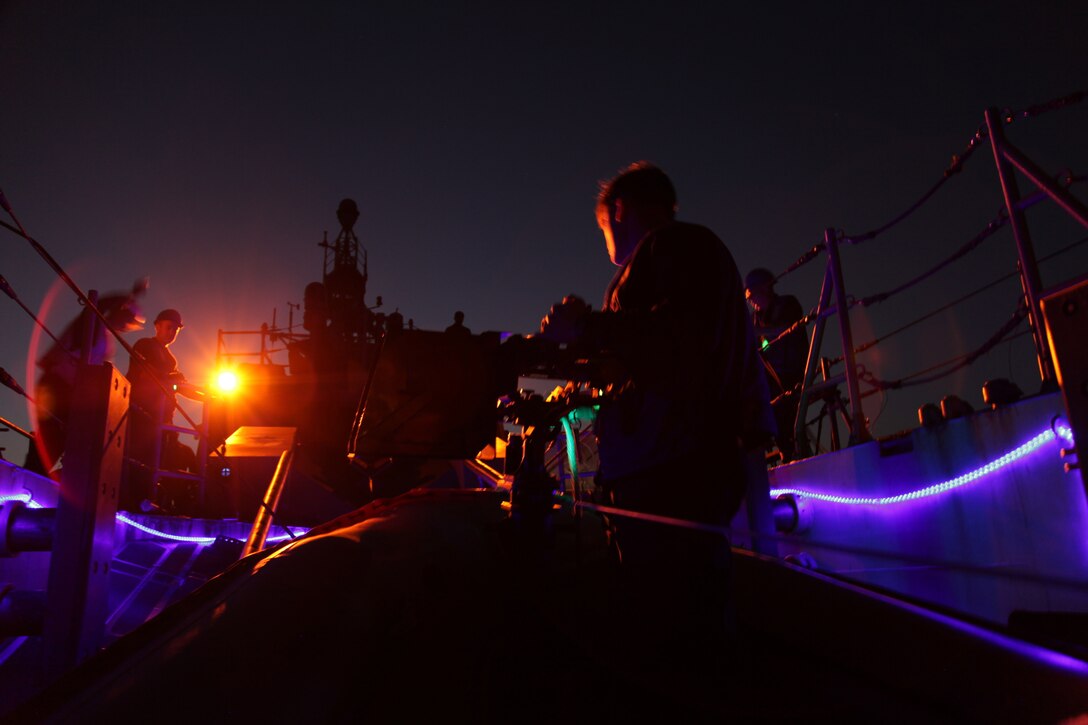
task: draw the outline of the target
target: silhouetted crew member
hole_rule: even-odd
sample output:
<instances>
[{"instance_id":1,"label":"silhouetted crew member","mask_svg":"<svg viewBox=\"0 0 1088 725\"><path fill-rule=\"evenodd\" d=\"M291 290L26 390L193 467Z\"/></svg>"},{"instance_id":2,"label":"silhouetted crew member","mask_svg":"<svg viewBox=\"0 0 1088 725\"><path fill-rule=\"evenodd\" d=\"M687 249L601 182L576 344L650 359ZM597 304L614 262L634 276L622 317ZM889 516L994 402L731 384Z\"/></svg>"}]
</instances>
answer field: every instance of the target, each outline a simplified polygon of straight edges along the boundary
<instances>
[{"instance_id":1,"label":"silhouetted crew member","mask_svg":"<svg viewBox=\"0 0 1088 725\"><path fill-rule=\"evenodd\" d=\"M471 330L464 325L464 315L463 311L456 311L454 314L454 322L444 330L446 331L444 332L458 334L471 334Z\"/></svg>"},{"instance_id":2,"label":"silhouetted crew member","mask_svg":"<svg viewBox=\"0 0 1088 725\"><path fill-rule=\"evenodd\" d=\"M606 291L602 312L591 312L585 302L572 295L553 307L540 326L542 337L583 347L591 354L612 358L617 370L608 382L611 398L601 404L596 428L600 458L599 479L617 507L724 527L737 510L744 492L743 451L763 444L772 432L767 389L758 359L738 270L730 253L715 234L703 226L675 221L676 197L672 183L662 170L641 161L602 186L597 202L597 218L611 261L620 268ZM664 624L681 629L711 622L723 610L729 551L725 537L617 516L610 525L624 569L643 582L634 596L655 621L649 627Z\"/></svg>"},{"instance_id":3,"label":"silhouetted crew member","mask_svg":"<svg viewBox=\"0 0 1088 725\"><path fill-rule=\"evenodd\" d=\"M803 381L808 350L807 332L803 324L788 335L764 348L764 343L773 341L805 315L798 298L791 295L779 295L775 291L776 276L766 268L757 268L750 271L745 280L746 296L752 308L752 320L756 335L760 338L760 345L773 397L794 389ZM778 432L777 439L785 460L795 457L794 425L798 407L798 398L796 394L780 398L774 409Z\"/></svg>"},{"instance_id":4,"label":"silhouetted crew member","mask_svg":"<svg viewBox=\"0 0 1088 725\"><path fill-rule=\"evenodd\" d=\"M84 309L77 318L68 325L54 344L37 362L42 373L35 386L36 418L36 440L43 474L51 470L64 450L67 434L66 430L79 363L87 337L87 331L93 326L87 361L89 365L98 365L112 360L115 346L112 336L90 309ZM131 332L142 328L145 320L135 299L146 291L147 280L137 280L130 293L112 294L101 298L96 305L111 327L119 333Z\"/></svg>"},{"instance_id":5,"label":"silhouetted crew member","mask_svg":"<svg viewBox=\"0 0 1088 725\"><path fill-rule=\"evenodd\" d=\"M177 360L168 348L176 339L184 325L180 313L174 309L165 309L158 314L154 322L155 336L139 339L134 346L134 350L142 359L145 364L130 360L128 376L133 392L133 402L149 413L159 409L159 402L164 401L159 422L171 423L176 405L176 387L187 383L179 369ZM162 383L169 392L165 394L158 383Z\"/></svg>"},{"instance_id":6,"label":"silhouetted crew member","mask_svg":"<svg viewBox=\"0 0 1088 725\"><path fill-rule=\"evenodd\" d=\"M179 370L177 360L168 348L173 344L184 325L180 313L174 308L161 311L154 320L155 336L138 339L133 348L143 361L131 360L127 375L132 387L132 403L137 409L130 413L130 454L149 468L160 462L164 467L183 469L190 468L195 459L192 450L180 443L176 432L166 432L161 442L161 461L154 461L155 436L160 426L172 424L176 403L176 392L198 400L200 396ZM135 476L124 504L128 507L151 495L152 477L148 469Z\"/></svg>"}]
</instances>

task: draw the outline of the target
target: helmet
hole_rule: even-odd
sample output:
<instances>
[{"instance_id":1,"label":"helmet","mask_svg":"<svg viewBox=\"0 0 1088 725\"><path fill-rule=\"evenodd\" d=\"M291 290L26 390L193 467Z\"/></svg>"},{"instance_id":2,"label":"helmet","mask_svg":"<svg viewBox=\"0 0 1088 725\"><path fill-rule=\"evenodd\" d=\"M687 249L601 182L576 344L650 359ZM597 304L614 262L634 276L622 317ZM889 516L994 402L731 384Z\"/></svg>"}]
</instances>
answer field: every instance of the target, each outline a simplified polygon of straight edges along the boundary
<instances>
[{"instance_id":1,"label":"helmet","mask_svg":"<svg viewBox=\"0 0 1088 725\"><path fill-rule=\"evenodd\" d=\"M175 323L180 328L184 327L180 313L180 312L175 309L169 308L161 311L157 316L154 321L156 324L161 321L170 321Z\"/></svg>"},{"instance_id":2,"label":"helmet","mask_svg":"<svg viewBox=\"0 0 1088 725\"><path fill-rule=\"evenodd\" d=\"M777 278L771 271L765 268L755 268L749 272L745 279L745 288L750 289L770 286L774 284Z\"/></svg>"}]
</instances>

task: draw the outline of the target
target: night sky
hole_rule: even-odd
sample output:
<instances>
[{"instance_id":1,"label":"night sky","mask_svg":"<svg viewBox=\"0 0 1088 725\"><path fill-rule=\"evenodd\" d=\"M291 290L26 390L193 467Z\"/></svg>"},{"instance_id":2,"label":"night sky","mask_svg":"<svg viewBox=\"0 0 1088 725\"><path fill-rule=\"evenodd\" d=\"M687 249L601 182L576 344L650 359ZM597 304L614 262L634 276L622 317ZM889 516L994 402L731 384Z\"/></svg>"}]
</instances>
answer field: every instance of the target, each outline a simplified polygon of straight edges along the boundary
<instances>
[{"instance_id":1,"label":"night sky","mask_svg":"<svg viewBox=\"0 0 1088 725\"><path fill-rule=\"evenodd\" d=\"M0 4L0 184L22 222L85 289L118 290L148 275L147 316L166 306L181 309L187 325L173 349L189 378L201 382L212 369L217 330L255 329L274 314L282 325L308 282L321 279L323 232L336 237L336 205L348 196L362 211L356 230L369 255L368 303L378 295L419 327L442 330L461 308L472 331L534 332L551 303L574 292L597 304L612 273L592 211L597 182L634 160L648 159L668 170L678 188L681 218L711 226L731 249L742 272L759 265L782 271L831 226L859 234L894 217L930 187L980 126L986 106L1016 109L1088 88L1088 5L1082 2L844 3L558 3L254 3L226 10L220 3L7 1ZM844 251L847 290L860 297L891 288L933 264L984 227L1002 203L988 145L924 209L890 234ZM1004 322L1015 309L1018 284L1013 279L859 358L880 377L894 379L976 347ZM1007 228L971 256L911 292L853 315L857 343L888 330L1016 268L1012 235ZM969 370L928 387L865 401L879 434L910 427L918 404L954 391L981 408L980 383L990 377L1011 377L1028 393L1039 388L1030 340L1023 337L999 347ZM1088 173L1088 102L1009 126L1009 138L1047 170ZM54 277L24 241L2 229L1 271L30 308L41 309ZM0 364L30 388L26 357L33 323L5 296L0 299ZM1052 208L1037 208L1028 215L1040 257L1088 235ZM1041 267L1045 287L1088 271L1088 244ZM782 279L778 288L816 305L823 261ZM62 290L45 318L57 333L77 311L72 294ZM26 406L15 393L0 389L0 414L28 426ZM6 433L0 444L23 451L23 443ZM824 354L838 354L837 338L828 336Z\"/></svg>"}]
</instances>

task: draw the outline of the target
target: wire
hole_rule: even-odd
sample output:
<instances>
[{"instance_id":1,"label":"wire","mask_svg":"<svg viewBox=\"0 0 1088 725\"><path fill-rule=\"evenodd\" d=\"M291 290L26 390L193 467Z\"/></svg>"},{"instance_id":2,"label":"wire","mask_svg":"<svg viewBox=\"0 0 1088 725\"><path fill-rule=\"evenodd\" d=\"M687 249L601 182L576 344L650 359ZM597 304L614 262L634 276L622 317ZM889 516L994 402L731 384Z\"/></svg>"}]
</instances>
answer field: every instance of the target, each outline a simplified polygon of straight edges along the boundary
<instances>
[{"instance_id":1,"label":"wire","mask_svg":"<svg viewBox=\"0 0 1088 725\"><path fill-rule=\"evenodd\" d=\"M845 235L843 241L853 244L869 241L903 221L932 198L941 187L953 176L962 171L963 165L987 139L989 135L985 125L981 125L976 131L960 154L953 156L950 164L936 183L904 211L885 224L872 230L859 235ZM1031 118L1051 111L1058 110L1083 101L1088 95L1087 91L1079 91L1039 104L1035 104L1022 111L1015 112L1007 109L1002 112L1002 118L1006 124L1010 124L1018 118Z\"/></svg>"},{"instance_id":2,"label":"wire","mask_svg":"<svg viewBox=\"0 0 1088 725\"><path fill-rule=\"evenodd\" d=\"M60 265L38 241L30 236L0 190L0 203L16 223L16 227L0 220L0 225L25 239L76 295L80 303L102 322L105 330L115 338L120 345L138 365L149 365L144 359L109 323L104 315ZM177 410L193 429L199 430L200 426L192 419L184 409L178 407ZM154 374L148 377L159 386L164 394L169 395L173 392Z\"/></svg>"},{"instance_id":3,"label":"wire","mask_svg":"<svg viewBox=\"0 0 1088 725\"><path fill-rule=\"evenodd\" d=\"M894 336L911 328L996 286L1020 275L1014 271L993 280L939 307L934 309L918 318L874 339L855 347L855 354L862 353ZM1088 235L1080 239L1036 260L1040 264L1047 262L1083 245L1088 243ZM843 361L842 355L830 359L830 364L837 364Z\"/></svg>"},{"instance_id":4,"label":"wire","mask_svg":"<svg viewBox=\"0 0 1088 725\"><path fill-rule=\"evenodd\" d=\"M888 291L858 299L858 305L867 306L883 302L889 298L906 290L920 283L976 249L983 242L1008 222L1007 213L1003 209L984 229L939 263L911 279Z\"/></svg>"},{"instance_id":5,"label":"wire","mask_svg":"<svg viewBox=\"0 0 1088 725\"><path fill-rule=\"evenodd\" d=\"M966 162L988 138L989 134L985 124L978 127L961 152L953 155L948 167L943 171L940 179L936 182L918 199L899 214L884 224L864 233L855 235L840 234L841 241L851 244L858 244L871 240L902 222L929 201L944 184L953 176L961 172ZM1088 95L1088 91L1079 91L1039 104L1035 104L1021 111L1004 110L1001 115L1004 122L1009 125L1019 118L1026 119L1082 102ZM812 261L825 249L822 241L808 250L775 279L779 279Z\"/></svg>"},{"instance_id":6,"label":"wire","mask_svg":"<svg viewBox=\"0 0 1088 725\"><path fill-rule=\"evenodd\" d=\"M849 306L867 306L880 303L922 282L975 249L1008 222L1007 212L1003 209L985 228L954 252L936 265L908 281L888 291L862 298L849 298ZM1019 273L1013 272L985 286L929 313L885 335L855 347L855 354L862 352L899 333L1009 278ZM824 318L836 313L838 309L831 307L818 314L815 308L774 338L767 341L765 347L772 347L802 327L806 326L815 320ZM1086 242L1087 237L1054 253L1039 260L1039 264ZM1045 199L1044 195L1039 194L1023 203L1022 208L1027 208ZM1085 178L1064 175L1068 186ZM843 361L842 355L830 358L830 363L834 365Z\"/></svg>"},{"instance_id":7,"label":"wire","mask_svg":"<svg viewBox=\"0 0 1088 725\"><path fill-rule=\"evenodd\" d=\"M2 291L20 306L24 311L53 341L59 345L59 340L54 334L35 314L19 297L8 281L0 274L0 291Z\"/></svg>"},{"instance_id":8,"label":"wire","mask_svg":"<svg viewBox=\"0 0 1088 725\"><path fill-rule=\"evenodd\" d=\"M1056 98L1044 103L1032 105L1021 111L1016 112L1005 109L1001 116L1007 125L1018 119L1032 118L1046 113L1064 108L1081 102L1088 98L1088 91L1076 91L1068 95Z\"/></svg>"},{"instance_id":9,"label":"wire","mask_svg":"<svg viewBox=\"0 0 1088 725\"><path fill-rule=\"evenodd\" d=\"M875 387L885 389L898 389L930 383L945 377L953 372L969 365L1002 342L1007 335L1026 318L1027 313L1022 304L1009 320L978 348L972 352L949 359L894 381L881 380L864 370L859 377ZM922 377L933 371L949 365L953 366L939 373Z\"/></svg>"}]
</instances>

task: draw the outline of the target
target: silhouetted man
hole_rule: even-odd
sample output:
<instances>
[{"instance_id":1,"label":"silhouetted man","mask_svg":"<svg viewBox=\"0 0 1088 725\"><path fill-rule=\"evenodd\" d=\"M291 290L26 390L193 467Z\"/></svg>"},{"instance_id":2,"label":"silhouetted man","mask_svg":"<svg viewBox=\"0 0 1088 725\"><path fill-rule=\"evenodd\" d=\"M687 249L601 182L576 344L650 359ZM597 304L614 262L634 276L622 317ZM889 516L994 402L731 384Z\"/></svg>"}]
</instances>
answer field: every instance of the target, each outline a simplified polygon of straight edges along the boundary
<instances>
[{"instance_id":1,"label":"silhouetted man","mask_svg":"<svg viewBox=\"0 0 1088 725\"><path fill-rule=\"evenodd\" d=\"M454 314L454 322L444 330L445 332L450 333L465 335L471 334L471 330L464 325L464 311L456 311Z\"/></svg>"},{"instance_id":2,"label":"silhouetted man","mask_svg":"<svg viewBox=\"0 0 1088 725\"><path fill-rule=\"evenodd\" d=\"M708 228L675 220L676 195L669 177L656 167L640 161L601 187L596 215L611 261L620 268L605 293L602 312L592 312L581 298L568 297L553 307L540 326L543 338L578 346L613 361L608 397L601 405L597 422L601 482L616 507L724 527L738 508L744 492L743 456L746 449L761 445L772 430L766 383L759 363L738 269L729 251ZM641 611L673 626L697 628L714 620L724 607L729 545L723 536L617 516L610 523L624 569L635 575Z\"/></svg>"},{"instance_id":3,"label":"silhouetted man","mask_svg":"<svg viewBox=\"0 0 1088 725\"><path fill-rule=\"evenodd\" d=\"M779 295L775 290L776 276L766 268L756 268L747 275L745 281L745 295L752 308L752 320L755 333L759 339L773 398L792 391L803 381L808 350L808 339L804 325L778 340L777 338L805 315L799 300L791 295ZM789 460L797 454L794 438L794 429L798 403L797 394L780 397L774 408L778 432L777 439L785 460Z\"/></svg>"},{"instance_id":4,"label":"silhouetted man","mask_svg":"<svg viewBox=\"0 0 1088 725\"><path fill-rule=\"evenodd\" d=\"M180 331L184 326L180 312L169 308L161 311L154 320L155 334L137 341L133 349L141 360L131 360L127 374L132 390L132 405L136 408L130 412L130 454L147 467L131 478L131 485L123 492L122 506L130 509L144 498L152 498L153 474L150 469L159 464L162 468L192 469L196 459L192 450L180 443L176 432L167 432L160 441L160 460L155 460L154 450L160 425L172 425L176 402L176 393L197 399L201 397L194 387L189 384L179 369L177 360L168 348L175 342Z\"/></svg>"}]
</instances>

